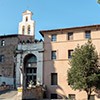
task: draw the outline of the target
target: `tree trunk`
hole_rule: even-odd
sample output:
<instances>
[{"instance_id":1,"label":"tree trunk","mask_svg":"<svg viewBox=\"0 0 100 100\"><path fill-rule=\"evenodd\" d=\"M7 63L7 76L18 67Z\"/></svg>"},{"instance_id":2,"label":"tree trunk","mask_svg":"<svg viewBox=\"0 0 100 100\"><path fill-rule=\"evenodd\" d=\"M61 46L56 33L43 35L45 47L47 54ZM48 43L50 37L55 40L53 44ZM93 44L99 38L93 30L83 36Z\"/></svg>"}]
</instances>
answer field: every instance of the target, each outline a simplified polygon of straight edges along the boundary
<instances>
[{"instance_id":1,"label":"tree trunk","mask_svg":"<svg viewBox=\"0 0 100 100\"><path fill-rule=\"evenodd\" d=\"M88 99L86 100L90 100L90 94L86 95L88 96Z\"/></svg>"},{"instance_id":2,"label":"tree trunk","mask_svg":"<svg viewBox=\"0 0 100 100\"><path fill-rule=\"evenodd\" d=\"M87 94L87 100L90 100L91 92L92 92L91 89L87 89L89 90L86 90Z\"/></svg>"}]
</instances>

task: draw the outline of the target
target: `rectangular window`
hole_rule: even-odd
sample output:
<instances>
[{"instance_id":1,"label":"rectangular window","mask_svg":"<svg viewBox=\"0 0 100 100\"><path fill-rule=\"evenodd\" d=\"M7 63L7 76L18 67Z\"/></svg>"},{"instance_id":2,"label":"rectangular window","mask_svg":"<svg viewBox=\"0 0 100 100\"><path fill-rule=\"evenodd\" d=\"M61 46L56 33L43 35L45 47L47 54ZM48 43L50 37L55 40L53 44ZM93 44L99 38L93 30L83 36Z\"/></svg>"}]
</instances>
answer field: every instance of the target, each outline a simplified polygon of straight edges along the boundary
<instances>
[{"instance_id":1,"label":"rectangular window","mask_svg":"<svg viewBox=\"0 0 100 100\"><path fill-rule=\"evenodd\" d=\"M73 100L77 100L75 98L75 94L69 94L69 99Z\"/></svg>"},{"instance_id":2,"label":"rectangular window","mask_svg":"<svg viewBox=\"0 0 100 100\"><path fill-rule=\"evenodd\" d=\"M95 100L95 99L94 95L90 95L90 100Z\"/></svg>"},{"instance_id":3,"label":"rectangular window","mask_svg":"<svg viewBox=\"0 0 100 100\"><path fill-rule=\"evenodd\" d=\"M85 31L85 37L86 39L90 39L91 37L91 31Z\"/></svg>"},{"instance_id":4,"label":"rectangular window","mask_svg":"<svg viewBox=\"0 0 100 100\"><path fill-rule=\"evenodd\" d=\"M57 94L56 93L52 93L51 95L51 99L57 99Z\"/></svg>"},{"instance_id":5,"label":"rectangular window","mask_svg":"<svg viewBox=\"0 0 100 100\"><path fill-rule=\"evenodd\" d=\"M71 58L72 56L73 50L68 50L68 58Z\"/></svg>"},{"instance_id":6,"label":"rectangular window","mask_svg":"<svg viewBox=\"0 0 100 100\"><path fill-rule=\"evenodd\" d=\"M33 68L33 71L32 71L35 75L37 72L37 68Z\"/></svg>"},{"instance_id":7,"label":"rectangular window","mask_svg":"<svg viewBox=\"0 0 100 100\"><path fill-rule=\"evenodd\" d=\"M0 62L4 62L4 55L0 55Z\"/></svg>"},{"instance_id":8,"label":"rectangular window","mask_svg":"<svg viewBox=\"0 0 100 100\"><path fill-rule=\"evenodd\" d=\"M51 85L57 85L57 73L51 73Z\"/></svg>"},{"instance_id":9,"label":"rectangular window","mask_svg":"<svg viewBox=\"0 0 100 100\"><path fill-rule=\"evenodd\" d=\"M73 40L73 32L68 32L68 40Z\"/></svg>"},{"instance_id":10,"label":"rectangular window","mask_svg":"<svg viewBox=\"0 0 100 100\"><path fill-rule=\"evenodd\" d=\"M52 34L54 35L51 35L51 41L56 41L57 34L56 36L56 34Z\"/></svg>"},{"instance_id":11,"label":"rectangular window","mask_svg":"<svg viewBox=\"0 0 100 100\"><path fill-rule=\"evenodd\" d=\"M51 59L54 60L55 60L57 55L56 51L52 51L51 54Z\"/></svg>"}]
</instances>

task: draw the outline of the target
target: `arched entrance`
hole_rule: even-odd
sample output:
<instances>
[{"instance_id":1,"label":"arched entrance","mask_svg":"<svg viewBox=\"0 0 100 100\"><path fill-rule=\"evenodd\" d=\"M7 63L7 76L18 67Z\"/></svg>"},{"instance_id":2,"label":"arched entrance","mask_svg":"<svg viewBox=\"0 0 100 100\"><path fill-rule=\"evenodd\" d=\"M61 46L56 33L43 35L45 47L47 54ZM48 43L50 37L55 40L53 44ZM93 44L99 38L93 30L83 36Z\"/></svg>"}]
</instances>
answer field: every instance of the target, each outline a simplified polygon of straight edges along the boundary
<instances>
[{"instance_id":1,"label":"arched entrance","mask_svg":"<svg viewBox=\"0 0 100 100\"><path fill-rule=\"evenodd\" d=\"M24 82L23 80L24 84L23 82L25 88L27 88L29 84L30 81L32 81L34 85L36 85L37 75L37 59L35 55L33 54L29 54L25 56L24 61L24 74L23 78Z\"/></svg>"}]
</instances>

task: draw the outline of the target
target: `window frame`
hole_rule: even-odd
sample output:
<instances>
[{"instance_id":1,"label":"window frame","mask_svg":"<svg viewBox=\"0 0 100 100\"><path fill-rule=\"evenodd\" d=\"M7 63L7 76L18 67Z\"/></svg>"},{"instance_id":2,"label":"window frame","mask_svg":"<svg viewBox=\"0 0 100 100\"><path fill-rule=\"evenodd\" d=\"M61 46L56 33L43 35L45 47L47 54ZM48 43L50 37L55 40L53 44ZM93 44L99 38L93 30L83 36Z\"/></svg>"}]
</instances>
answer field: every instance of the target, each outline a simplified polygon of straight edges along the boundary
<instances>
[{"instance_id":1,"label":"window frame","mask_svg":"<svg viewBox=\"0 0 100 100\"><path fill-rule=\"evenodd\" d=\"M68 59L72 58L72 54L74 50L73 49L69 49L68 52Z\"/></svg>"},{"instance_id":2,"label":"window frame","mask_svg":"<svg viewBox=\"0 0 100 100\"><path fill-rule=\"evenodd\" d=\"M58 73L51 73L51 84L52 86L57 85L58 85Z\"/></svg>"},{"instance_id":3,"label":"window frame","mask_svg":"<svg viewBox=\"0 0 100 100\"><path fill-rule=\"evenodd\" d=\"M52 34L51 36L51 40L52 42L56 42L57 40L57 34Z\"/></svg>"},{"instance_id":4,"label":"window frame","mask_svg":"<svg viewBox=\"0 0 100 100\"><path fill-rule=\"evenodd\" d=\"M57 58L57 51L55 50L53 51L51 51L51 60L56 60Z\"/></svg>"},{"instance_id":5,"label":"window frame","mask_svg":"<svg viewBox=\"0 0 100 100\"><path fill-rule=\"evenodd\" d=\"M91 39L91 31L89 30L87 31L85 31L85 39Z\"/></svg>"},{"instance_id":6,"label":"window frame","mask_svg":"<svg viewBox=\"0 0 100 100\"><path fill-rule=\"evenodd\" d=\"M67 40L73 40L73 32L68 32L67 35Z\"/></svg>"}]
</instances>

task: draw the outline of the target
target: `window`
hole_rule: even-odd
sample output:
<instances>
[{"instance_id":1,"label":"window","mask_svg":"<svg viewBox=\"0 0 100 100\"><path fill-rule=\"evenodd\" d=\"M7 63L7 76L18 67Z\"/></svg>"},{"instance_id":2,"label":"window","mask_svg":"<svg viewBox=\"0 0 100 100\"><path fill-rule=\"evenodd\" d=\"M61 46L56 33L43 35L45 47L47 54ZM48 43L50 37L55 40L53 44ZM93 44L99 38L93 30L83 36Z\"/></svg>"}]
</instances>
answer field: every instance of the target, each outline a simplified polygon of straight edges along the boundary
<instances>
[{"instance_id":1,"label":"window","mask_svg":"<svg viewBox=\"0 0 100 100\"><path fill-rule=\"evenodd\" d=\"M85 37L86 39L90 39L91 37L91 31L85 31Z\"/></svg>"},{"instance_id":2,"label":"window","mask_svg":"<svg viewBox=\"0 0 100 100\"><path fill-rule=\"evenodd\" d=\"M28 27L28 34L30 34L30 24Z\"/></svg>"},{"instance_id":3,"label":"window","mask_svg":"<svg viewBox=\"0 0 100 100\"><path fill-rule=\"evenodd\" d=\"M51 73L51 85L57 85L57 73Z\"/></svg>"},{"instance_id":4,"label":"window","mask_svg":"<svg viewBox=\"0 0 100 100\"><path fill-rule=\"evenodd\" d=\"M51 95L51 99L57 99L57 94L56 93L52 93Z\"/></svg>"},{"instance_id":5,"label":"window","mask_svg":"<svg viewBox=\"0 0 100 100\"><path fill-rule=\"evenodd\" d=\"M26 79L25 82L26 80L25 85L27 88L29 86L29 82L32 81L34 86L35 84L36 86L37 76L37 57L34 55L30 54L26 56L24 60L25 64L24 62L25 66L24 64L25 68L25 74L26 72L25 76L26 74Z\"/></svg>"},{"instance_id":6,"label":"window","mask_svg":"<svg viewBox=\"0 0 100 100\"><path fill-rule=\"evenodd\" d=\"M54 60L56 59L56 51L52 51L51 54L51 59Z\"/></svg>"},{"instance_id":7,"label":"window","mask_svg":"<svg viewBox=\"0 0 100 100\"><path fill-rule=\"evenodd\" d=\"M73 32L68 32L68 40L73 40Z\"/></svg>"},{"instance_id":8,"label":"window","mask_svg":"<svg viewBox=\"0 0 100 100\"><path fill-rule=\"evenodd\" d=\"M71 58L72 56L73 50L68 50L68 58Z\"/></svg>"},{"instance_id":9,"label":"window","mask_svg":"<svg viewBox=\"0 0 100 100\"><path fill-rule=\"evenodd\" d=\"M90 100L95 100L94 95L90 95Z\"/></svg>"},{"instance_id":10,"label":"window","mask_svg":"<svg viewBox=\"0 0 100 100\"><path fill-rule=\"evenodd\" d=\"M69 99L74 100L75 100L75 94L69 94Z\"/></svg>"},{"instance_id":11,"label":"window","mask_svg":"<svg viewBox=\"0 0 100 100\"><path fill-rule=\"evenodd\" d=\"M52 34L54 35L51 35L51 41L56 41L57 34L56 36L56 34Z\"/></svg>"},{"instance_id":12,"label":"window","mask_svg":"<svg viewBox=\"0 0 100 100\"><path fill-rule=\"evenodd\" d=\"M5 46L5 41L3 39L1 42L1 46Z\"/></svg>"},{"instance_id":13,"label":"window","mask_svg":"<svg viewBox=\"0 0 100 100\"><path fill-rule=\"evenodd\" d=\"M22 29L22 34L26 33L25 32L25 26L23 26Z\"/></svg>"},{"instance_id":14,"label":"window","mask_svg":"<svg viewBox=\"0 0 100 100\"><path fill-rule=\"evenodd\" d=\"M26 17L26 23L28 21L28 17Z\"/></svg>"},{"instance_id":15,"label":"window","mask_svg":"<svg viewBox=\"0 0 100 100\"><path fill-rule=\"evenodd\" d=\"M4 55L0 55L0 62L4 62Z\"/></svg>"}]
</instances>

